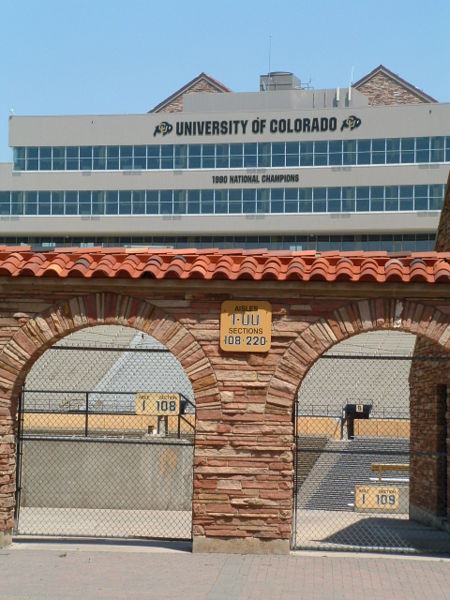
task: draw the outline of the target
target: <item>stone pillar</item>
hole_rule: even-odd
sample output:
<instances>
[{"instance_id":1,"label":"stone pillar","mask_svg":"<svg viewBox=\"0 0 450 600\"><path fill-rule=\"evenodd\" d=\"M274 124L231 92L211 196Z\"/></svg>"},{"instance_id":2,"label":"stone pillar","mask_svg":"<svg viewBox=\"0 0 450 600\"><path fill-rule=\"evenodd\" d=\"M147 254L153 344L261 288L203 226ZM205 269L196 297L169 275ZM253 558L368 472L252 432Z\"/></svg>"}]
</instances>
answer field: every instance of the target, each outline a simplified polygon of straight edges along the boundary
<instances>
[{"instance_id":1,"label":"stone pillar","mask_svg":"<svg viewBox=\"0 0 450 600\"><path fill-rule=\"evenodd\" d=\"M411 518L443 527L450 531L450 416L449 410L450 358L448 351L448 336L444 331L442 343L447 347L448 361L424 361L419 357L430 356L442 356L446 354L446 349L419 337L415 347L415 359L412 364L410 376L411 422L411 450L421 452L442 452L446 447L447 457L411 456L410 511ZM450 252L450 170L436 238L435 250L439 252ZM447 475L447 494L443 493L441 478L446 469ZM447 396L447 412L442 411L442 402L445 395ZM446 443L441 443L446 435Z\"/></svg>"},{"instance_id":2,"label":"stone pillar","mask_svg":"<svg viewBox=\"0 0 450 600\"><path fill-rule=\"evenodd\" d=\"M450 505L450 463L449 459L450 445L450 413L442 410L445 399L445 391L448 395L450 357L443 348L420 337L416 343L414 357L412 363L410 377L411 449L410 474L410 517L419 521L450 529L449 525ZM446 484L447 490L444 489L445 481L444 472L447 471ZM449 360L442 360L445 355ZM448 456L441 456L446 451Z\"/></svg>"},{"instance_id":3,"label":"stone pillar","mask_svg":"<svg viewBox=\"0 0 450 600\"><path fill-rule=\"evenodd\" d=\"M0 548L5 546L11 543L14 524L15 486L15 472L16 449L14 431L14 422L9 408L6 404L5 399L0 397Z\"/></svg>"},{"instance_id":4,"label":"stone pillar","mask_svg":"<svg viewBox=\"0 0 450 600\"><path fill-rule=\"evenodd\" d=\"M214 409L198 408L197 413L194 484L193 550L197 552L222 552L264 554L287 554L290 550L290 540L292 516L293 470L293 427L290 409L268 411L266 407L266 388L274 358L269 355L224 360L222 369L215 371L222 388L220 405Z\"/></svg>"}]
</instances>

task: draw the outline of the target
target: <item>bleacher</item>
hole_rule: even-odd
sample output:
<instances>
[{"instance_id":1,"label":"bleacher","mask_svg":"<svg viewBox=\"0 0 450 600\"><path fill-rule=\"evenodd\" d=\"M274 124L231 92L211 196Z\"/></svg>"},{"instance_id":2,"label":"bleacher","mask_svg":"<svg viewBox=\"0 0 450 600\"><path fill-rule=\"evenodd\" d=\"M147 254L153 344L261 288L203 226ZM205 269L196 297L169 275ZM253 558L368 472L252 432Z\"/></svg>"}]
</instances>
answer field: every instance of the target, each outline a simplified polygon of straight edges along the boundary
<instances>
[{"instance_id":1,"label":"bleacher","mask_svg":"<svg viewBox=\"0 0 450 600\"><path fill-rule=\"evenodd\" d=\"M374 483L378 480L378 476L371 469L373 463L388 463L395 464L408 462L409 440L402 438L385 438L357 438L343 441L329 440L325 447L317 452L317 459L314 464L299 491L297 507L305 509L341 511L353 511L355 485ZM387 481L398 480L407 483L409 475L402 471L391 471L383 480ZM307 464L311 463L310 453L300 451L297 458L300 466L303 462L303 456L305 453Z\"/></svg>"},{"instance_id":2,"label":"bleacher","mask_svg":"<svg viewBox=\"0 0 450 600\"><path fill-rule=\"evenodd\" d=\"M409 384L408 380L411 361L402 357L412 357L416 337L408 333L387 331L380 331L357 335L336 345L312 366L301 385L298 396L298 416L321 415L330 415L339 417L342 413L342 408L349 403L372 405L371 418L409 418ZM355 358L345 358L351 356Z\"/></svg>"},{"instance_id":3,"label":"bleacher","mask_svg":"<svg viewBox=\"0 0 450 600\"><path fill-rule=\"evenodd\" d=\"M192 387L179 361L169 352L157 352L165 347L150 336L127 327L108 325L100 325L73 333L58 342L35 362L26 380L25 390L53 390L90 391L89 402L92 410L101 406L104 412L135 411L135 392L140 391L178 393L194 403ZM25 396L25 407L29 409L38 408L40 404L47 410L59 410L61 402L67 401L75 395L33 393L29 391ZM132 352L125 349L149 350L145 352Z\"/></svg>"}]
</instances>

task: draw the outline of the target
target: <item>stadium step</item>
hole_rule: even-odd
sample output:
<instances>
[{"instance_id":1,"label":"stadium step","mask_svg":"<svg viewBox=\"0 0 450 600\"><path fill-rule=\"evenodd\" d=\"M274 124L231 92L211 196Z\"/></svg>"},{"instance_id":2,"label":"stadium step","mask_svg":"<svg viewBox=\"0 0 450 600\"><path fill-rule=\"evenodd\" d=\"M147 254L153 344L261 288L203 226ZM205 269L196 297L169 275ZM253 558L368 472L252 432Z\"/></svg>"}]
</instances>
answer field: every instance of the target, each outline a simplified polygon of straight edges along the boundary
<instances>
[{"instance_id":1,"label":"stadium step","mask_svg":"<svg viewBox=\"0 0 450 600\"><path fill-rule=\"evenodd\" d=\"M354 489L356 485L370 483L374 476L370 466L374 463L404 463L409 461L408 452L409 444L407 439L389 438L355 438L354 440L340 441L330 440L322 450L318 448L309 453L315 455L315 460L307 459L313 465L308 475L302 479L298 478L298 486L297 507L312 510L352 510L354 499ZM303 457L308 455L308 451L300 449L297 462L297 473L305 470L305 463ZM388 476L404 478L406 473L393 471Z\"/></svg>"}]
</instances>

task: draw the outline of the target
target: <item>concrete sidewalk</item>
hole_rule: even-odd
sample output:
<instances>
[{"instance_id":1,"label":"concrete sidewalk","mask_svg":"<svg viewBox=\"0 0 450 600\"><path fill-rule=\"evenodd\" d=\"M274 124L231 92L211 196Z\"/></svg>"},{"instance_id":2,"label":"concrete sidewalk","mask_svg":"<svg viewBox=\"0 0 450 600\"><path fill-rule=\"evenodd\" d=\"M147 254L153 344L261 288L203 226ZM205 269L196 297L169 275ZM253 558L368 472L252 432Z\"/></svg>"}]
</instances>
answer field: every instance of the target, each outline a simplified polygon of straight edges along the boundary
<instances>
[{"instance_id":1,"label":"concrete sidewalk","mask_svg":"<svg viewBox=\"0 0 450 600\"><path fill-rule=\"evenodd\" d=\"M37 541L20 541L0 551L0 599L17 600L179 600L361 600L367 598L371 600L448 600L450 596L450 557L416 557L351 554L298 552L287 556L259 556L190 554L190 544L152 543L148 542L96 543L90 540L85 542Z\"/></svg>"}]
</instances>

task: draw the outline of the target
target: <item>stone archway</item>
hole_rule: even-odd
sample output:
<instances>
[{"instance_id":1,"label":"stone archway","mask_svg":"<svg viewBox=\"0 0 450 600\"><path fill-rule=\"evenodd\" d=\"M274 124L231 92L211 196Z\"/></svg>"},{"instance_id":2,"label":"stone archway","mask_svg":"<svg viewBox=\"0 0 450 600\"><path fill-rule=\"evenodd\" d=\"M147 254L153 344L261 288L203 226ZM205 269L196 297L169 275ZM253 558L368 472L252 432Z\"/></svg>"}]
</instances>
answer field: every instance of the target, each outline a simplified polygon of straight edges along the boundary
<instances>
[{"instance_id":1,"label":"stone archway","mask_svg":"<svg viewBox=\"0 0 450 600\"><path fill-rule=\"evenodd\" d=\"M450 351L450 318L433 305L410 301L374 299L348 303L316 321L299 334L297 338L288 348L280 360L268 387L266 403L266 414L288 415L292 417L296 394L307 372L324 353L338 343L360 333L381 330L403 331L417 335L416 348L425 346L428 353L447 355ZM428 523L437 522L429 508L429 503L424 502L425 488L437 488L437 470L434 465L420 460L411 460L412 496L410 500L410 506L414 507L414 517ZM432 438L434 431L429 419L425 420L412 409L411 414L411 438L417 443L423 443L425 436L433 449L435 444ZM439 380L435 365L428 370L432 371L433 384L441 383L448 387L448 375L441 370ZM439 412L434 406L434 398L431 394L429 402L429 411L432 417ZM411 403L417 402L417 394L412 393ZM293 448L294 432L292 428L291 448ZM424 368L422 364L421 377L424 378ZM292 452L292 467L295 459Z\"/></svg>"},{"instance_id":2,"label":"stone archway","mask_svg":"<svg viewBox=\"0 0 450 600\"><path fill-rule=\"evenodd\" d=\"M291 415L295 394L304 376L318 358L334 345L359 333L377 330L397 330L416 334L440 346L446 351L450 351L450 318L430 303L429 305L412 301L376 299L348 303L311 324L290 345L280 360L268 387L266 408L266 412L285 410Z\"/></svg>"},{"instance_id":3,"label":"stone archway","mask_svg":"<svg viewBox=\"0 0 450 600\"><path fill-rule=\"evenodd\" d=\"M150 335L167 347L179 361L192 385L196 401L199 407L206 404L209 408L219 404L219 394L215 374L204 351L188 330L179 322L159 308L144 300L112 293L97 293L72 298L54 305L45 312L30 318L25 315L21 317L21 326L6 345L0 354L0 464L1 476L0 480L2 495L0 499L0 546L10 541L13 527L15 459L15 417L18 396L24 381L32 365L38 357L57 341L70 333L100 324L112 324L132 327Z\"/></svg>"}]
</instances>

